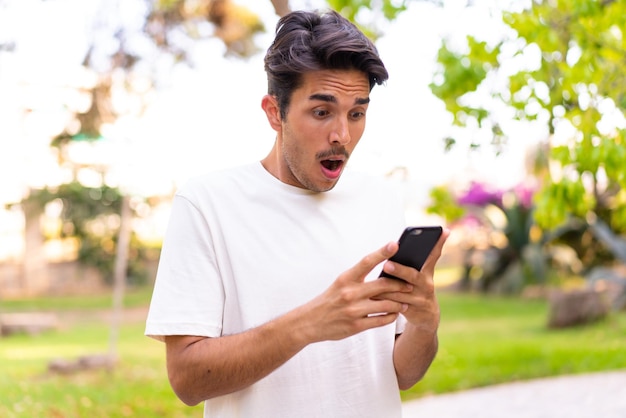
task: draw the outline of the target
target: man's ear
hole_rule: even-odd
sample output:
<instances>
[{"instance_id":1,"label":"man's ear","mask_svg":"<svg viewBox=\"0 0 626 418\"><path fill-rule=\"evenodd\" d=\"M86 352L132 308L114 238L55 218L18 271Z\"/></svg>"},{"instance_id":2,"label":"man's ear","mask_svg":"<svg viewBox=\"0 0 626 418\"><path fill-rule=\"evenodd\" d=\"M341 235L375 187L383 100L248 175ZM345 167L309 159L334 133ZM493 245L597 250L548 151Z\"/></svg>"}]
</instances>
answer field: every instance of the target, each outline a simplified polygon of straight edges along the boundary
<instances>
[{"instance_id":1,"label":"man's ear","mask_svg":"<svg viewBox=\"0 0 626 418\"><path fill-rule=\"evenodd\" d=\"M262 107L266 114L267 119L271 126L275 131L280 132L282 129L280 110L276 96L269 95L265 95L262 100Z\"/></svg>"}]
</instances>

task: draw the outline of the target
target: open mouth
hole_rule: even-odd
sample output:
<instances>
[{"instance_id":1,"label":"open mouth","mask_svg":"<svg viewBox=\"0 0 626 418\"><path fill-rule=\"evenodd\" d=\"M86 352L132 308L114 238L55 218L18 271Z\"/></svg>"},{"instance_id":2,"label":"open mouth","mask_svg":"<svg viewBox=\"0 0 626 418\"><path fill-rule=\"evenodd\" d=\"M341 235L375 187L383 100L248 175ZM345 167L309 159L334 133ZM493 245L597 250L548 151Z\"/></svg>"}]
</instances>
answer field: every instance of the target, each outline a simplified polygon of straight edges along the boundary
<instances>
[{"instance_id":1,"label":"open mouth","mask_svg":"<svg viewBox=\"0 0 626 418\"><path fill-rule=\"evenodd\" d=\"M325 177L331 180L337 180L341 174L344 163L345 165L345 160L341 159L325 159L320 161L322 167L322 171Z\"/></svg>"},{"instance_id":2,"label":"open mouth","mask_svg":"<svg viewBox=\"0 0 626 418\"><path fill-rule=\"evenodd\" d=\"M322 160L321 163L323 167L330 171L336 171L340 169L343 165L344 161L342 160L335 160L329 159L327 160Z\"/></svg>"},{"instance_id":3,"label":"open mouth","mask_svg":"<svg viewBox=\"0 0 626 418\"><path fill-rule=\"evenodd\" d=\"M334 181L338 179L349 157L349 153L342 147L335 147L324 152L319 152L316 156L321 166L322 174L329 180Z\"/></svg>"}]
</instances>

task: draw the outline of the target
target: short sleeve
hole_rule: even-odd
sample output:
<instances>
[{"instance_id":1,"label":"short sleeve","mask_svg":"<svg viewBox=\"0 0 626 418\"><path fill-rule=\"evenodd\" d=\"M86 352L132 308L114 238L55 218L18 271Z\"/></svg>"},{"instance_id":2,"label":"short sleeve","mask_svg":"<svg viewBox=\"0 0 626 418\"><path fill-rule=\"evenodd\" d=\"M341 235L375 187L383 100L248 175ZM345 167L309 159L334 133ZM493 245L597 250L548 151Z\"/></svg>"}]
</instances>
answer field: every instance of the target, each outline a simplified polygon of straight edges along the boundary
<instances>
[{"instance_id":1,"label":"short sleeve","mask_svg":"<svg viewBox=\"0 0 626 418\"><path fill-rule=\"evenodd\" d=\"M217 265L210 225L195 205L184 196L176 195L173 201L169 223L165 234L156 278L145 330L146 335L162 341L166 335L187 335L216 337L221 335L224 300L224 290Z\"/></svg>"}]
</instances>

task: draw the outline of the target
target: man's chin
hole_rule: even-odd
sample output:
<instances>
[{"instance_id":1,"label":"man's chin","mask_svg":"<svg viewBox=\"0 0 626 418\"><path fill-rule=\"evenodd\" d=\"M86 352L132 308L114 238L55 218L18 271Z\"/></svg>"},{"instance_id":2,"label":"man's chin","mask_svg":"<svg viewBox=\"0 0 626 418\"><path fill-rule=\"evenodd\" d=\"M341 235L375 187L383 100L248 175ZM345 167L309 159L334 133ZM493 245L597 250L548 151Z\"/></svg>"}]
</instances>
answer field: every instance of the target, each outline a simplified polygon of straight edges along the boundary
<instances>
[{"instance_id":1,"label":"man's chin","mask_svg":"<svg viewBox=\"0 0 626 418\"><path fill-rule=\"evenodd\" d=\"M330 181L329 180L322 182L303 184L302 187L312 192L320 193L329 191L333 189L336 185L339 179L337 179Z\"/></svg>"},{"instance_id":2,"label":"man's chin","mask_svg":"<svg viewBox=\"0 0 626 418\"><path fill-rule=\"evenodd\" d=\"M319 187L314 191L321 192L326 192L332 190L337 184L339 180L339 176L338 178L332 181L328 181L323 184L324 185L318 185L321 187Z\"/></svg>"}]
</instances>

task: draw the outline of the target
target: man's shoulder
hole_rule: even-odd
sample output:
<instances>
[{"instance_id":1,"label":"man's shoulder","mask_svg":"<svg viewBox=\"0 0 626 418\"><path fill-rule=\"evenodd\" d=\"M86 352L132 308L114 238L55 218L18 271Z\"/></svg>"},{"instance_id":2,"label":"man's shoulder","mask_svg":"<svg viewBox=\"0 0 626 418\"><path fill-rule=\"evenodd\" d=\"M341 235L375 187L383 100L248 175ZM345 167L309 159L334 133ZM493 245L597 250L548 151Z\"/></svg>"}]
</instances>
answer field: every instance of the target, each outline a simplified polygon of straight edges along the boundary
<instances>
[{"instance_id":1,"label":"man's shoulder","mask_svg":"<svg viewBox=\"0 0 626 418\"><path fill-rule=\"evenodd\" d=\"M241 165L203 173L189 178L178 191L179 194L193 193L195 191L211 189L218 189L222 187L232 186L238 183L244 183L257 177L254 173L258 171L257 163L252 163Z\"/></svg>"},{"instance_id":2,"label":"man's shoulder","mask_svg":"<svg viewBox=\"0 0 626 418\"><path fill-rule=\"evenodd\" d=\"M341 185L347 189L358 190L365 188L371 191L376 192L394 192L398 187L398 182L391 178L382 174L379 174L356 170L352 171L346 171L344 178L341 179L346 181Z\"/></svg>"}]
</instances>

